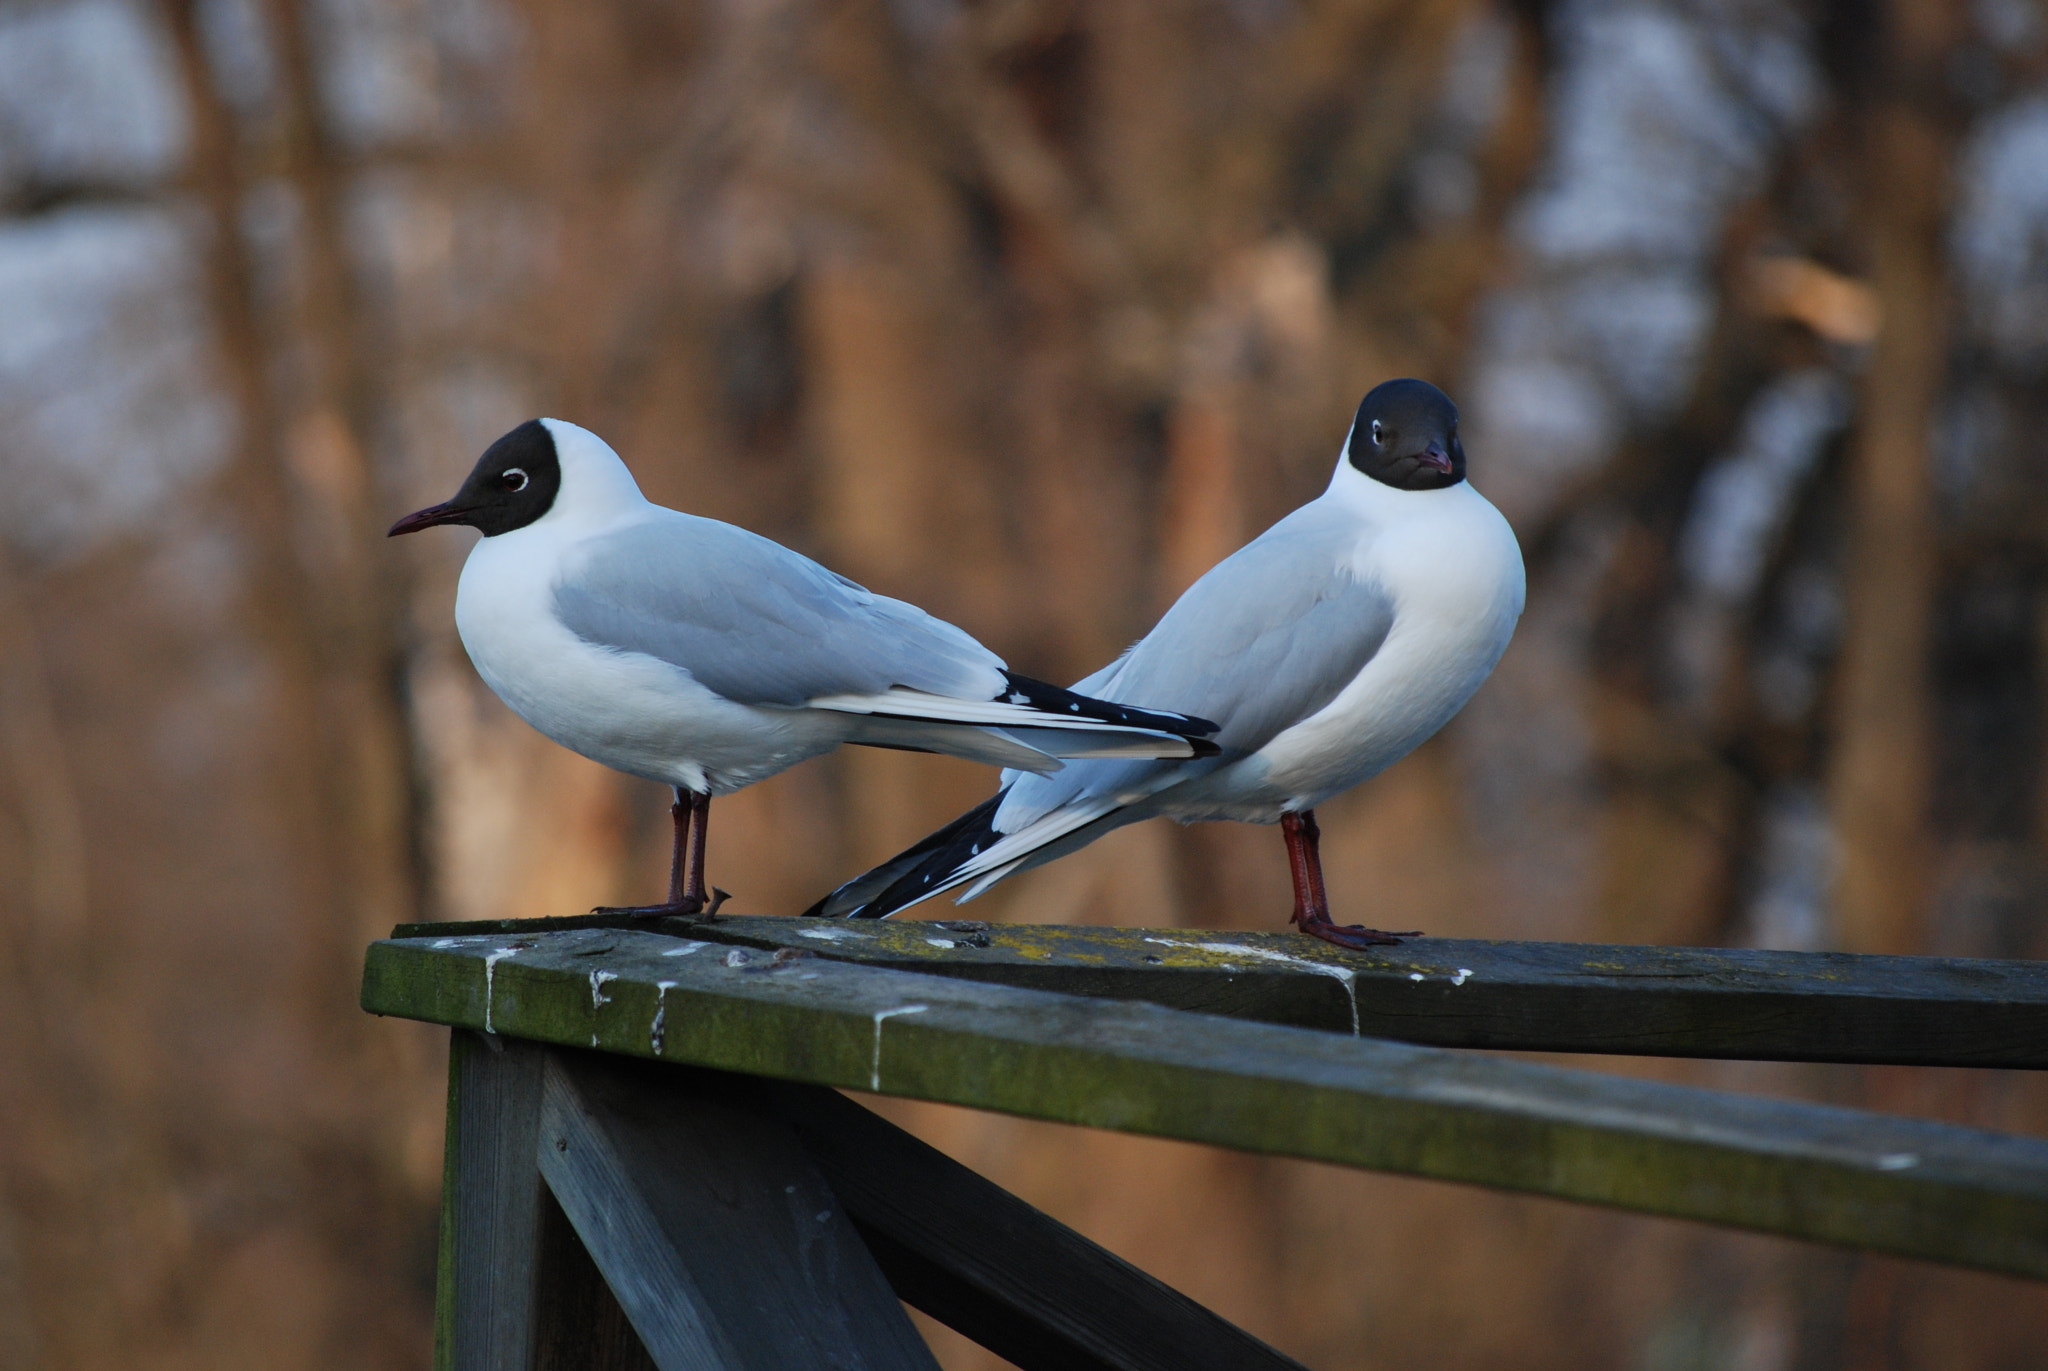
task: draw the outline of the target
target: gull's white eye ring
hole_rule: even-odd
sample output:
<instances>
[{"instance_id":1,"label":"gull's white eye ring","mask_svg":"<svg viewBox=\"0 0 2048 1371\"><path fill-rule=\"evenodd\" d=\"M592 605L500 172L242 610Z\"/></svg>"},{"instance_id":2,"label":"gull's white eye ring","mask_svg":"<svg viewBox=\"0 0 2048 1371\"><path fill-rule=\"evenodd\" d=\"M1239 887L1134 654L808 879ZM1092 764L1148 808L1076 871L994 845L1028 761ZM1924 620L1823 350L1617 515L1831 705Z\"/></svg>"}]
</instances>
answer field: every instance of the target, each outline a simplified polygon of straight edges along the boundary
<instances>
[{"instance_id":1,"label":"gull's white eye ring","mask_svg":"<svg viewBox=\"0 0 2048 1371\"><path fill-rule=\"evenodd\" d=\"M529 483L528 475L523 469L515 467L504 470L499 478L502 485L511 492L523 491Z\"/></svg>"},{"instance_id":2,"label":"gull's white eye ring","mask_svg":"<svg viewBox=\"0 0 2048 1371\"><path fill-rule=\"evenodd\" d=\"M1374 419L1371 423L1370 432L1371 441L1376 447L1382 445L1382 426L1380 421Z\"/></svg>"}]
</instances>

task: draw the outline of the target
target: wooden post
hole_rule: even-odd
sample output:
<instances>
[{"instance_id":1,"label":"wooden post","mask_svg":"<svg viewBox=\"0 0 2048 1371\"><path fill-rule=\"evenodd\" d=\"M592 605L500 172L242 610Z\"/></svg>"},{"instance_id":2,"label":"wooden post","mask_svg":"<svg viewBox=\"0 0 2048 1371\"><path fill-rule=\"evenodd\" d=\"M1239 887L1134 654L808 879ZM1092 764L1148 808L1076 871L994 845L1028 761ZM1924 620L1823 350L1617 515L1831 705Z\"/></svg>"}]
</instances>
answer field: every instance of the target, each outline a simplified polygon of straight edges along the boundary
<instances>
[{"instance_id":1,"label":"wooden post","mask_svg":"<svg viewBox=\"0 0 2048 1371\"><path fill-rule=\"evenodd\" d=\"M542 1189L534 1158L544 1049L535 1044L459 1030L452 1035L437 1304L436 1371L528 1371L533 1364Z\"/></svg>"}]
</instances>

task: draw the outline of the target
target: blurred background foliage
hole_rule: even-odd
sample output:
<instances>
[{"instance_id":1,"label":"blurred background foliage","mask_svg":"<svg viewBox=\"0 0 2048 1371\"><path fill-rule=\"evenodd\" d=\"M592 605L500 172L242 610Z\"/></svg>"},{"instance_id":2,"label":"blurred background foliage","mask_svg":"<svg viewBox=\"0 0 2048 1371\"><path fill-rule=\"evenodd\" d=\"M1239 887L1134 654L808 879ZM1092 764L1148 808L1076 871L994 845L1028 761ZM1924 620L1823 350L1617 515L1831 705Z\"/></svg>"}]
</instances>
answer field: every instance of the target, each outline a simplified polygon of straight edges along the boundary
<instances>
[{"instance_id":1,"label":"blurred background foliage","mask_svg":"<svg viewBox=\"0 0 2048 1371\"><path fill-rule=\"evenodd\" d=\"M663 796L546 744L487 695L463 659L449 611L466 537L380 540L395 515L445 497L491 438L538 412L606 434L658 501L744 524L964 625L1027 673L1071 680L1113 655L1207 566L1323 485L1357 396L1393 374L1433 378L1463 403L1475 483L1513 519L1530 564L1530 611L1497 676L1440 739L1322 814L1339 915L1444 934L2027 956L2048 953L2043 641L2048 629L2048 17L2035 0L982 0L39 0L0 10L0 1358L0 1368L424 1366L441 1119L438 1035L354 1010L361 945L401 919L547 915L659 894L666 859ZM890 1107L935 1142L1314 1366L1786 1371L2039 1366L2048 1300L2036 1286L1474 1191L941 1110ZM740 911L788 912L982 796L993 778L966 763L850 749L720 802L711 863ZM977 905L988 918L1279 928L1288 906L1280 845L1268 831L1155 824L1128 830ZM2029 1076L1599 1061L1599 1067L2048 1132L2048 1090ZM949 1368L993 1364L941 1329Z\"/></svg>"}]
</instances>

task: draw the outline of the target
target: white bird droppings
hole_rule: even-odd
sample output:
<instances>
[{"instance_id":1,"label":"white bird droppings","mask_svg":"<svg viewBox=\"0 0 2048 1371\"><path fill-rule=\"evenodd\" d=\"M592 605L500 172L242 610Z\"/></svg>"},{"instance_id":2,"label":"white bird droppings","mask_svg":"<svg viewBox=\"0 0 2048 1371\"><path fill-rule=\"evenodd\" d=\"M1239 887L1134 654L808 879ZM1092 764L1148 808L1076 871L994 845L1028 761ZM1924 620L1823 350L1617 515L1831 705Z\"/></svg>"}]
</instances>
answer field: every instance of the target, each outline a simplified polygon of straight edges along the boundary
<instances>
[{"instance_id":1,"label":"white bird droppings","mask_svg":"<svg viewBox=\"0 0 2048 1371\"><path fill-rule=\"evenodd\" d=\"M875 1012L873 1017L874 1027L873 1053L871 1067L871 1088L880 1091L880 1066L883 1020L898 1016L925 1012L929 1006L922 1004L914 1004Z\"/></svg>"},{"instance_id":2,"label":"white bird droppings","mask_svg":"<svg viewBox=\"0 0 2048 1371\"><path fill-rule=\"evenodd\" d=\"M751 959L745 951L740 949L734 949L729 951L724 959L724 963L727 967L736 968L747 965Z\"/></svg>"},{"instance_id":3,"label":"white bird droppings","mask_svg":"<svg viewBox=\"0 0 2048 1371\"><path fill-rule=\"evenodd\" d=\"M1355 989L1355 973L1349 969L1332 967L1324 973L1331 975L1340 981L1345 990L1349 1004L1352 1031L1355 1037L1360 1036L1360 1024Z\"/></svg>"},{"instance_id":4,"label":"white bird droppings","mask_svg":"<svg viewBox=\"0 0 2048 1371\"><path fill-rule=\"evenodd\" d=\"M1355 989L1355 973L1352 969L1296 957L1251 945L1208 942L1190 944L1171 939L1146 937L1145 942L1163 946L1250 957L1281 963L1315 974L1326 975L1338 980L1344 987L1349 1003L1352 1030L1355 1037L1360 1035L1360 1025ZM1221 969L1234 972L1239 969L1236 965L1225 963Z\"/></svg>"},{"instance_id":5,"label":"white bird droppings","mask_svg":"<svg viewBox=\"0 0 2048 1371\"><path fill-rule=\"evenodd\" d=\"M926 941L929 945L949 949L954 948L958 945L953 940L938 938L927 938Z\"/></svg>"},{"instance_id":6,"label":"white bird droppings","mask_svg":"<svg viewBox=\"0 0 2048 1371\"><path fill-rule=\"evenodd\" d=\"M831 942L840 941L857 935L849 931L836 929L814 928L800 930L799 936Z\"/></svg>"},{"instance_id":7,"label":"white bird droppings","mask_svg":"<svg viewBox=\"0 0 2048 1371\"><path fill-rule=\"evenodd\" d=\"M1474 973L1468 968L1458 968L1455 975L1451 979L1451 983L1455 986L1460 986Z\"/></svg>"},{"instance_id":8,"label":"white bird droppings","mask_svg":"<svg viewBox=\"0 0 2048 1371\"><path fill-rule=\"evenodd\" d=\"M618 979L618 974L600 970L593 970L589 978L593 1010L593 1029L591 1037L591 1047L598 1047L598 1035L596 1029L596 1015L603 1005L611 1002L610 997L604 994L602 988L607 982Z\"/></svg>"},{"instance_id":9,"label":"white bird droppings","mask_svg":"<svg viewBox=\"0 0 2048 1371\"><path fill-rule=\"evenodd\" d=\"M690 955L710 945L704 942L689 940L682 940L677 946L663 951L662 956L667 957L681 957Z\"/></svg>"},{"instance_id":10,"label":"white bird droppings","mask_svg":"<svg viewBox=\"0 0 2048 1371\"><path fill-rule=\"evenodd\" d=\"M668 989L675 987L679 983L665 980L657 982L657 1008L650 1027L650 1045L653 1052L658 1056L663 1050L665 1043L665 996Z\"/></svg>"},{"instance_id":11,"label":"white bird droppings","mask_svg":"<svg viewBox=\"0 0 2048 1371\"><path fill-rule=\"evenodd\" d=\"M1413 982L1421 982L1426 979L1423 973L1416 972L1409 975L1408 979Z\"/></svg>"},{"instance_id":12,"label":"white bird droppings","mask_svg":"<svg viewBox=\"0 0 2048 1371\"><path fill-rule=\"evenodd\" d=\"M1895 1171L1916 1168L1922 1160L1916 1153L1890 1153L1879 1155L1875 1160L1876 1168L1883 1171Z\"/></svg>"},{"instance_id":13,"label":"white bird droppings","mask_svg":"<svg viewBox=\"0 0 2048 1371\"><path fill-rule=\"evenodd\" d=\"M494 971L496 963L503 958L515 955L520 950L516 947L501 947L488 954L484 960L484 966L486 982L486 998L484 1032L494 1033L493 1021Z\"/></svg>"}]
</instances>

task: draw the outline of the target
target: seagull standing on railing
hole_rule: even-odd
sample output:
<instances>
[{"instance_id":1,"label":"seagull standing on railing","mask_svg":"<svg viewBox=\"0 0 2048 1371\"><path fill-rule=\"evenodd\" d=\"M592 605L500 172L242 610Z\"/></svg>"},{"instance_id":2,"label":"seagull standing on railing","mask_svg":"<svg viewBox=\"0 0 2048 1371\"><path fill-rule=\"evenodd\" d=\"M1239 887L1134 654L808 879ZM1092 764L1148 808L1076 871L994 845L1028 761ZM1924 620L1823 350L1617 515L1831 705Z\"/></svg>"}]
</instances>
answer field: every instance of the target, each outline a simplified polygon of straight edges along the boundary
<instances>
[{"instance_id":1,"label":"seagull standing on railing","mask_svg":"<svg viewBox=\"0 0 2048 1371\"><path fill-rule=\"evenodd\" d=\"M877 595L759 534L649 503L616 453L596 435L565 421L536 418L491 445L453 499L398 520L391 536L451 523L483 532L461 572L455 611L460 638L483 680L524 720L561 745L615 769L674 786L675 845L668 902L622 911L649 915L713 911L724 892L707 892L702 875L709 801L844 743L945 753L1035 773L1059 771L1062 758L1192 758L1216 754L1208 720L1089 698L1015 673L967 633L906 603Z\"/></svg>"},{"instance_id":2,"label":"seagull standing on railing","mask_svg":"<svg viewBox=\"0 0 2048 1371\"><path fill-rule=\"evenodd\" d=\"M808 912L817 916L883 917L964 885L963 903L1010 876L1073 852L1118 827L1153 816L1281 824L1295 892L1292 920L1303 932L1352 948L1404 937L1332 921L1321 873L1314 806L1376 775L1436 732L1462 707L1500 659L1524 605L1524 571L1517 542L1506 520L1468 484L1454 404L1434 385L1411 379L1385 382L1363 397L1328 489L1198 579L1142 641L1074 689L1109 700L1138 700L1220 721L1218 756L1186 762L1137 760L1078 762L1049 777L1006 772L998 794L892 859L836 889Z\"/></svg>"}]
</instances>

